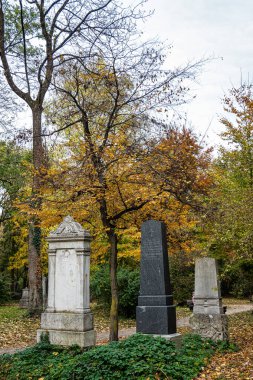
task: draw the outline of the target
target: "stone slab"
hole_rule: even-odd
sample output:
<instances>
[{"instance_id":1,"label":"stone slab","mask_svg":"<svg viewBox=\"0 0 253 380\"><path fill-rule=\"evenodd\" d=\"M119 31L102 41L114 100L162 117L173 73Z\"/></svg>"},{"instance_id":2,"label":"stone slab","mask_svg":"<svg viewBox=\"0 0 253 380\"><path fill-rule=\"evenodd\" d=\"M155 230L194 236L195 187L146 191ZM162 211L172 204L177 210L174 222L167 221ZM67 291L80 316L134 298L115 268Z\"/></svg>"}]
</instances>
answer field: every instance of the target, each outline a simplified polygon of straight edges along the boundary
<instances>
[{"instance_id":1,"label":"stone slab","mask_svg":"<svg viewBox=\"0 0 253 380\"><path fill-rule=\"evenodd\" d=\"M22 288L22 297L19 302L19 307L22 308L28 308L29 306L29 290L28 288L24 288L23 290Z\"/></svg>"},{"instance_id":2,"label":"stone slab","mask_svg":"<svg viewBox=\"0 0 253 380\"><path fill-rule=\"evenodd\" d=\"M175 346L178 348L180 348L182 344L182 335L178 333L173 333L175 334L163 335L153 334L154 337L159 337L163 338L167 340L169 340L175 343Z\"/></svg>"},{"instance_id":3,"label":"stone slab","mask_svg":"<svg viewBox=\"0 0 253 380\"><path fill-rule=\"evenodd\" d=\"M196 260L195 265L195 286L194 303L193 314L223 314L219 279L217 261L213 258L208 257L204 257Z\"/></svg>"},{"instance_id":4,"label":"stone slab","mask_svg":"<svg viewBox=\"0 0 253 380\"><path fill-rule=\"evenodd\" d=\"M41 329L63 330L72 331L79 331L83 332L88 331L93 329L93 314L89 312L85 313L62 313L56 312L54 313L46 312L41 314Z\"/></svg>"},{"instance_id":5,"label":"stone slab","mask_svg":"<svg viewBox=\"0 0 253 380\"><path fill-rule=\"evenodd\" d=\"M95 345L96 341L96 334L94 330L83 332L66 331L52 330L54 329L48 330L41 329L37 330L37 342L40 342L41 336L43 334L47 334L49 338L50 343L56 345L61 345L66 346L77 345L81 347L90 347Z\"/></svg>"},{"instance_id":6,"label":"stone slab","mask_svg":"<svg viewBox=\"0 0 253 380\"><path fill-rule=\"evenodd\" d=\"M137 306L136 311L136 328L137 332L146 334L150 334L167 335L176 333L176 308L174 304L170 306Z\"/></svg>"},{"instance_id":7,"label":"stone slab","mask_svg":"<svg viewBox=\"0 0 253 380\"><path fill-rule=\"evenodd\" d=\"M198 334L203 338L209 338L215 341L220 340L229 340L228 329L228 317L224 314L221 315L217 314L210 315L204 314L193 314L190 318L190 325L194 333Z\"/></svg>"},{"instance_id":8,"label":"stone slab","mask_svg":"<svg viewBox=\"0 0 253 380\"><path fill-rule=\"evenodd\" d=\"M200 258L196 260L195 269L195 280L196 278L195 287L195 296L202 298L221 298L220 291L218 280L218 276L217 263L215 259L208 257L203 257L205 258Z\"/></svg>"}]
</instances>

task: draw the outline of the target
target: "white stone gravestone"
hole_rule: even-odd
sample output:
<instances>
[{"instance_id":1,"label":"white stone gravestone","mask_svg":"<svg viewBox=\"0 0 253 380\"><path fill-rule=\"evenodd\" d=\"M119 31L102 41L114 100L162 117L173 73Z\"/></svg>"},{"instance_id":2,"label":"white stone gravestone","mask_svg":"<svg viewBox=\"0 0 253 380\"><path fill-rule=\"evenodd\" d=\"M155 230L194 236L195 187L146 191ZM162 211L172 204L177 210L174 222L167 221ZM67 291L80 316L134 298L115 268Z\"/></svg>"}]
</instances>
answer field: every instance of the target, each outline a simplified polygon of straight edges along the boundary
<instances>
[{"instance_id":1,"label":"white stone gravestone","mask_svg":"<svg viewBox=\"0 0 253 380\"><path fill-rule=\"evenodd\" d=\"M29 290L26 286L26 288L22 289L22 296L19 302L19 307L22 308L28 308L29 306Z\"/></svg>"},{"instance_id":2,"label":"white stone gravestone","mask_svg":"<svg viewBox=\"0 0 253 380\"><path fill-rule=\"evenodd\" d=\"M93 327L93 316L90 310L89 274L90 270L90 234L69 216L67 216L55 231L51 232L47 239L49 244L48 255L48 296L47 307L45 311L41 316L41 329L37 331L37 340L40 341L41 335L47 333L52 344L67 345L77 344L82 347L94 346L95 342L95 333Z\"/></svg>"},{"instance_id":3,"label":"white stone gravestone","mask_svg":"<svg viewBox=\"0 0 253 380\"><path fill-rule=\"evenodd\" d=\"M210 338L214 340L228 340L228 332L227 317L224 313L222 303L218 273L218 269L216 259L205 257L196 260L195 265L195 284L194 301L193 314L190 320L190 324L194 332L206 338Z\"/></svg>"}]
</instances>

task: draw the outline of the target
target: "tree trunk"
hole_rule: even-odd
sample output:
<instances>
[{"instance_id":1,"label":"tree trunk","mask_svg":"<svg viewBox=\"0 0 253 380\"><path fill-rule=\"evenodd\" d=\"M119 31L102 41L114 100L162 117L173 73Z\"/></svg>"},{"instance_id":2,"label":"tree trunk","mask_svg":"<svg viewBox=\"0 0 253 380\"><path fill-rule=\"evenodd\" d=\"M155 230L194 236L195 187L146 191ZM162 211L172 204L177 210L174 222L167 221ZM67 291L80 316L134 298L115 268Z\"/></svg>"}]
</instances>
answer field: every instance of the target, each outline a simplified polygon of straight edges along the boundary
<instances>
[{"instance_id":1,"label":"tree trunk","mask_svg":"<svg viewBox=\"0 0 253 380\"><path fill-rule=\"evenodd\" d=\"M28 269L29 293L29 313L33 315L36 314L40 314L42 310L42 275L41 271L40 250L40 227L36 227L33 219L30 223L29 233L28 260L29 264Z\"/></svg>"},{"instance_id":2,"label":"tree trunk","mask_svg":"<svg viewBox=\"0 0 253 380\"><path fill-rule=\"evenodd\" d=\"M30 314L37 314L41 312L43 303L42 298L42 283L41 260L40 256L41 246L41 233L40 222L37 217L31 217L29 224L30 224L29 228L28 267L29 295L29 310ZM41 206L41 198L39 194L41 180L40 169L42 168L44 161L44 151L42 142L41 131L42 109L41 105L35 105L32 111L33 121L33 163L35 171L33 177L33 187L32 191L33 195L31 203L31 207L38 210Z\"/></svg>"},{"instance_id":3,"label":"tree trunk","mask_svg":"<svg viewBox=\"0 0 253 380\"><path fill-rule=\"evenodd\" d=\"M110 321L110 338L109 336L110 341L117 341L118 339L118 297L117 274L117 235L116 235L114 230L111 229L108 233L108 235L110 243L110 274L111 294L111 298Z\"/></svg>"}]
</instances>

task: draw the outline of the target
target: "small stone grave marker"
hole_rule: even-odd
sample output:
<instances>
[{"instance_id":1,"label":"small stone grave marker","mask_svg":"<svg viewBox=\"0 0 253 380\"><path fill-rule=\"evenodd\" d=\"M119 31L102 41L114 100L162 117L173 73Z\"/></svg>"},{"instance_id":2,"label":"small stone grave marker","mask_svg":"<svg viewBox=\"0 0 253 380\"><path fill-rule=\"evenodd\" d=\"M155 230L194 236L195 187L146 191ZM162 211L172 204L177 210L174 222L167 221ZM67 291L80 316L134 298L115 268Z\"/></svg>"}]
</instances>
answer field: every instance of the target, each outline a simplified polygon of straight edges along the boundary
<instances>
[{"instance_id":1,"label":"small stone grave marker","mask_svg":"<svg viewBox=\"0 0 253 380\"><path fill-rule=\"evenodd\" d=\"M228 328L227 317L224 313L222 303L218 273L217 261L212 258L204 257L196 260L195 265L195 286L194 301L193 314L189 321L194 332L205 338L210 338L214 340L228 340Z\"/></svg>"},{"instance_id":2,"label":"small stone grave marker","mask_svg":"<svg viewBox=\"0 0 253 380\"><path fill-rule=\"evenodd\" d=\"M29 291L28 287L22 289L22 296L19 302L19 307L22 308L28 308L29 306Z\"/></svg>"}]
</instances>

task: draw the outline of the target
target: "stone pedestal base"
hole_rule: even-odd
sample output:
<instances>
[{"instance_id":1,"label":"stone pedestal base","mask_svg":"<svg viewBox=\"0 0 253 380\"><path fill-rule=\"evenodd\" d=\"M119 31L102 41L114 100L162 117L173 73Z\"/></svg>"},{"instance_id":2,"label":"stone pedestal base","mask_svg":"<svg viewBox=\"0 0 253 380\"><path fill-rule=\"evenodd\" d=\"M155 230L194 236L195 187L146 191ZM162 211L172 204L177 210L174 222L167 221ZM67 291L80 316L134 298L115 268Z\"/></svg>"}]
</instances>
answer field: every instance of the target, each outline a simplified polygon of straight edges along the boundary
<instances>
[{"instance_id":1,"label":"stone pedestal base","mask_svg":"<svg viewBox=\"0 0 253 380\"><path fill-rule=\"evenodd\" d=\"M148 334L166 335L176 334L176 309L174 304L169 306L137 306L136 311L136 331L140 333Z\"/></svg>"},{"instance_id":2,"label":"stone pedestal base","mask_svg":"<svg viewBox=\"0 0 253 380\"><path fill-rule=\"evenodd\" d=\"M177 333L173 334L167 335L163 335L153 334L154 337L160 337L174 342L176 347L179 348L181 347L182 339L182 338L181 334Z\"/></svg>"},{"instance_id":3,"label":"stone pedestal base","mask_svg":"<svg viewBox=\"0 0 253 380\"><path fill-rule=\"evenodd\" d=\"M83 332L86 331L93 330L93 314L90 312L83 313L65 312L47 312L47 311L41 314L41 329L45 329L45 330L49 329L56 330L79 331Z\"/></svg>"},{"instance_id":4,"label":"stone pedestal base","mask_svg":"<svg viewBox=\"0 0 253 380\"><path fill-rule=\"evenodd\" d=\"M93 317L92 313L88 312L84 313L64 312L46 312L41 314L41 329L37 330L37 341L39 342L42 334L49 334L49 340L51 344L62 345L67 346L76 344L82 347L87 347L95 345L96 335L93 329Z\"/></svg>"},{"instance_id":5,"label":"stone pedestal base","mask_svg":"<svg viewBox=\"0 0 253 380\"><path fill-rule=\"evenodd\" d=\"M87 347L94 346L96 342L96 335L94 330L87 331L83 332L77 331L70 331L52 330L48 330L40 329L38 330L37 331L37 342L40 342L41 336L43 334L48 334L49 340L51 344L58 345L69 346L73 345L77 345L81 347Z\"/></svg>"},{"instance_id":6,"label":"stone pedestal base","mask_svg":"<svg viewBox=\"0 0 253 380\"><path fill-rule=\"evenodd\" d=\"M224 314L193 314L190 318L190 325L194 333L199 335L204 338L209 338L215 341L219 340L228 341L228 317Z\"/></svg>"}]
</instances>

